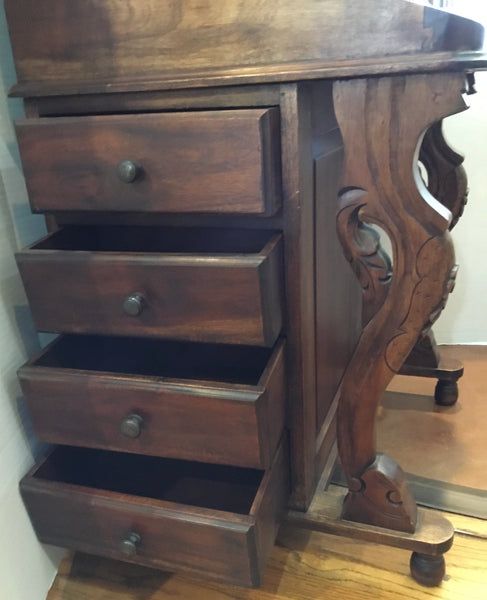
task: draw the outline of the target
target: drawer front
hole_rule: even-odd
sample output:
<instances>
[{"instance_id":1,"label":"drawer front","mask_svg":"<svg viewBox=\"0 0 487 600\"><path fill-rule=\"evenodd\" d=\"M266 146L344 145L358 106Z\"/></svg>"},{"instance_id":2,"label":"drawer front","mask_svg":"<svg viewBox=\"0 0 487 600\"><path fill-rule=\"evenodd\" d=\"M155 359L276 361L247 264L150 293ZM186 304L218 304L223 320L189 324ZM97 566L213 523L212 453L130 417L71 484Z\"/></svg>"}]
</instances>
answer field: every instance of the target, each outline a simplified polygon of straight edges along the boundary
<instances>
[{"instance_id":1,"label":"drawer front","mask_svg":"<svg viewBox=\"0 0 487 600\"><path fill-rule=\"evenodd\" d=\"M257 468L269 467L284 426L284 381L283 342L279 343L268 359L257 384L211 382L102 372L84 371L73 361L65 368L44 365L54 362L59 354L72 354L72 344L83 344L76 335L53 343L38 359L19 369L19 378L36 434L42 440L53 443L87 447ZM121 353L129 355L134 351L148 357L149 353L156 352L164 356L171 352L185 355L185 360L194 364L198 357L182 351L174 344L119 345L115 339L103 348L103 355ZM226 354L233 351L232 362L245 362L245 351L237 347L218 350L209 359L223 363ZM95 352L91 346L104 343L95 338L92 344L85 344L81 352ZM251 347L248 352L268 355L269 351ZM130 371L130 361L124 356L123 361ZM228 359L228 369L233 368ZM204 347L201 352L209 353Z\"/></svg>"},{"instance_id":2,"label":"drawer front","mask_svg":"<svg viewBox=\"0 0 487 600\"><path fill-rule=\"evenodd\" d=\"M272 467L266 472L256 490L250 511L246 514L142 497L52 480L53 474L44 465L27 475L21 483L21 492L36 533L41 541L85 552L169 570L186 572L249 587L260 585L265 560L274 542L279 522L282 518L288 495L287 463L282 445L277 453ZM227 493L238 495L243 485L235 480L236 489ZM204 481L196 480L182 484L204 486ZM142 474L148 477L162 477L162 472ZM75 449L58 448L54 452L71 451ZM183 492L190 496L194 490Z\"/></svg>"},{"instance_id":3,"label":"drawer front","mask_svg":"<svg viewBox=\"0 0 487 600\"><path fill-rule=\"evenodd\" d=\"M16 129L31 206L37 212L62 211L119 211L185 213L189 212L270 215L278 210L281 195L280 184L279 112L277 108L111 116L46 118L16 122Z\"/></svg>"},{"instance_id":4,"label":"drawer front","mask_svg":"<svg viewBox=\"0 0 487 600\"><path fill-rule=\"evenodd\" d=\"M37 328L41 331L160 337L205 342L272 346L279 334L282 322L280 268L280 236L275 235L261 253L253 255L215 256L147 254L29 250L17 254L17 262Z\"/></svg>"}]
</instances>

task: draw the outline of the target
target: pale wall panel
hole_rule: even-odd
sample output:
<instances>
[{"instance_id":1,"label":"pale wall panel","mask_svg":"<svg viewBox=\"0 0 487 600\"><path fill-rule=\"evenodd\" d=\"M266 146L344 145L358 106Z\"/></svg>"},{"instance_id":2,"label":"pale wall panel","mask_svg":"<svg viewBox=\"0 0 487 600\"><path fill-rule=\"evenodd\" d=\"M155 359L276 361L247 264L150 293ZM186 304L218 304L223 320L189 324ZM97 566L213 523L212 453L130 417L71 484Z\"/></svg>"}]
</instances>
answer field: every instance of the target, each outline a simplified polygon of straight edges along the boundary
<instances>
[{"instance_id":1,"label":"pale wall panel","mask_svg":"<svg viewBox=\"0 0 487 600\"><path fill-rule=\"evenodd\" d=\"M22 105L20 101L7 100L6 93L15 80L6 27L2 2L0 6L0 598L15 600L44 600L56 572L60 551L40 544L34 534L18 491L18 482L30 467L42 448L33 434L16 376L16 370L39 345L13 255L16 250L42 235L45 230L43 219L30 214L11 120L22 116Z\"/></svg>"}]
</instances>

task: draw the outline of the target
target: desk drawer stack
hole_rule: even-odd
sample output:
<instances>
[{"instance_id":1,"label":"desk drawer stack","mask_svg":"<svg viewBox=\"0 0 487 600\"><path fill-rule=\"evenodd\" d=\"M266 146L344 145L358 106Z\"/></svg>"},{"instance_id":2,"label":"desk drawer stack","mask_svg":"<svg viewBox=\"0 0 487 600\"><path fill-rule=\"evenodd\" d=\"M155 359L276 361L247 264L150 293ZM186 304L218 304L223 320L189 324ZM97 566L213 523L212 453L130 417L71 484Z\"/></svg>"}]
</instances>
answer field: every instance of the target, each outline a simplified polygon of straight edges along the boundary
<instances>
[{"instance_id":1,"label":"desk drawer stack","mask_svg":"<svg viewBox=\"0 0 487 600\"><path fill-rule=\"evenodd\" d=\"M150 218L160 212L274 213L281 202L278 110L274 109L38 119L16 123L28 190L34 211L79 211L79 224L61 227L16 256L37 329L63 334L18 373L39 439L68 446L57 448L22 484L23 495L41 540L166 568L181 568L248 585L257 584L286 502L287 480L283 446L285 397L282 328L282 236L277 230L154 226ZM135 210L150 216L140 225L83 225L83 214Z\"/></svg>"},{"instance_id":2,"label":"desk drawer stack","mask_svg":"<svg viewBox=\"0 0 487 600\"><path fill-rule=\"evenodd\" d=\"M323 470L328 474L335 460L335 393L357 339L360 323L360 288L345 261L335 235L335 199L344 156L327 81L288 83L264 79L251 85L233 79L205 84L199 76L190 84L160 77L170 56L184 52L184 36L167 38L172 50L166 55L159 48L169 30L162 24L175 7L163 0L130 3L130 15L109 1L59 0L33 4L28 0L5 2L19 83L12 93L25 99L26 118L15 123L31 209L47 216L49 234L16 255L36 328L60 335L18 371L37 437L56 446L23 480L20 488L39 540L68 548L247 586L259 586L266 560L287 507L306 510ZM201 13L188 2L184 22L193 37L211 33L212 24L195 25ZM146 55L133 62L119 44ZM201 60L213 50L201 43Z\"/></svg>"}]
</instances>

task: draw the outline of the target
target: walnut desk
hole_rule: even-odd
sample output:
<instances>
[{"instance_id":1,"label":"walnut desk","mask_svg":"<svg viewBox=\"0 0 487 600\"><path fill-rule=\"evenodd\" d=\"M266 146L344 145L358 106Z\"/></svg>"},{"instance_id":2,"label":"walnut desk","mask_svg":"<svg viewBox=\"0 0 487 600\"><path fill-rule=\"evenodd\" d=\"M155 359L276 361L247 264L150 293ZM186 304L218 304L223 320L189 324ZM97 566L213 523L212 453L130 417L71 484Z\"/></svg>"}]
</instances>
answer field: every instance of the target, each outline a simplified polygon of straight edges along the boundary
<instances>
[{"instance_id":1,"label":"walnut desk","mask_svg":"<svg viewBox=\"0 0 487 600\"><path fill-rule=\"evenodd\" d=\"M26 119L15 123L32 210L47 215L50 234L16 256L37 328L62 335L18 372L38 437L58 445L20 484L34 528L42 541L170 570L180 570L248 586L259 585L267 556L286 510L294 522L413 549L413 575L427 584L439 583L453 532L447 522L424 523L398 464L375 451L374 418L382 392L441 311L455 277L455 262L448 229L461 210L466 185L459 158L451 154L441 135L441 120L466 108L462 94L472 92L473 70L487 65L479 52L484 32L478 24L401 0L204 1L178 0L5 0L18 81L11 94L25 98ZM315 493L329 477L337 449L350 487L330 526ZM390 238L393 264L382 249L374 224ZM428 171L428 189L419 173L418 159Z\"/></svg>"}]
</instances>

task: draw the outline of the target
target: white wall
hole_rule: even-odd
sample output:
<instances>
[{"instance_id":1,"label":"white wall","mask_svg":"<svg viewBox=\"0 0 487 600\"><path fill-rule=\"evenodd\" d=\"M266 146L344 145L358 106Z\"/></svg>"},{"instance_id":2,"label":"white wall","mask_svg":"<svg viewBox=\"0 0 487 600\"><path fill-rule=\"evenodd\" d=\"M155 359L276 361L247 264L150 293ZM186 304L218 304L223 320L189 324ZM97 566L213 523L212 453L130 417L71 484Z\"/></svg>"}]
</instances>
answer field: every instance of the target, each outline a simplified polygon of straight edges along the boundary
<instances>
[{"instance_id":1,"label":"white wall","mask_svg":"<svg viewBox=\"0 0 487 600\"><path fill-rule=\"evenodd\" d=\"M22 105L20 101L7 100L6 95L15 78L4 16L2 1L0 7L0 342L0 570L0 600L44 600L55 574L60 555L59 550L42 546L35 537L18 492L18 482L30 467L42 448L33 435L15 372L25 359L40 347L30 315L14 259L14 252L43 234L45 230L42 218L31 216L29 208L11 119L22 117Z\"/></svg>"}]
</instances>

